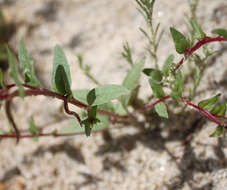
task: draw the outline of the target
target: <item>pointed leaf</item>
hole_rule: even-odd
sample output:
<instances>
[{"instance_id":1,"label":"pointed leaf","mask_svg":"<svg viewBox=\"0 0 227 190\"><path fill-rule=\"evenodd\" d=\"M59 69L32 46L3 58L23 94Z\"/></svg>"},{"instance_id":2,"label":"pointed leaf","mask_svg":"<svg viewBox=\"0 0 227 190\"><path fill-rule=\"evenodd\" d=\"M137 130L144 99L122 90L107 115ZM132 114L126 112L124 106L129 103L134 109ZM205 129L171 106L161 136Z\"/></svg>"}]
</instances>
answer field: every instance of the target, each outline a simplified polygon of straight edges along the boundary
<instances>
[{"instance_id":1,"label":"pointed leaf","mask_svg":"<svg viewBox=\"0 0 227 190\"><path fill-rule=\"evenodd\" d=\"M172 68L173 68L174 64L173 60L174 62L174 57L171 53L171 55L169 55L167 59L166 59L164 64L163 67L162 71L163 75L167 77L167 75L168 77L170 73Z\"/></svg>"},{"instance_id":2,"label":"pointed leaf","mask_svg":"<svg viewBox=\"0 0 227 190\"><path fill-rule=\"evenodd\" d=\"M166 106L163 102L159 102L161 103L156 104L154 108L155 108L155 110L158 114L159 116L164 118L168 118L168 114Z\"/></svg>"},{"instance_id":3,"label":"pointed leaf","mask_svg":"<svg viewBox=\"0 0 227 190\"><path fill-rule=\"evenodd\" d=\"M5 88L4 77L1 67L0 70L0 90L2 86L2 88Z\"/></svg>"},{"instance_id":4,"label":"pointed leaf","mask_svg":"<svg viewBox=\"0 0 227 190\"><path fill-rule=\"evenodd\" d=\"M40 83L37 78L35 74L34 66L34 62L33 61L30 57L28 53L23 40L21 40L19 46L19 52L18 50L20 66L22 68L24 75L26 85L27 84L35 87L39 87L41 86Z\"/></svg>"},{"instance_id":5,"label":"pointed leaf","mask_svg":"<svg viewBox=\"0 0 227 190\"><path fill-rule=\"evenodd\" d=\"M191 21L193 29L194 29L194 35L195 39L199 40L200 39L205 37L206 35L201 28L197 21L193 18Z\"/></svg>"},{"instance_id":6,"label":"pointed leaf","mask_svg":"<svg viewBox=\"0 0 227 190\"><path fill-rule=\"evenodd\" d=\"M164 97L165 95L164 91L163 90L161 85L155 81L150 78L149 81L149 83L151 87L155 97L158 98Z\"/></svg>"},{"instance_id":7,"label":"pointed leaf","mask_svg":"<svg viewBox=\"0 0 227 190\"><path fill-rule=\"evenodd\" d=\"M88 112L88 118L96 118L97 108L97 106L95 106L91 107L91 108Z\"/></svg>"},{"instance_id":8,"label":"pointed leaf","mask_svg":"<svg viewBox=\"0 0 227 190\"><path fill-rule=\"evenodd\" d=\"M211 113L217 116L225 116L225 115L227 108L227 102L224 102L224 103L214 108Z\"/></svg>"},{"instance_id":9,"label":"pointed leaf","mask_svg":"<svg viewBox=\"0 0 227 190\"><path fill-rule=\"evenodd\" d=\"M210 112L214 107L215 107L216 103L221 95L222 94L217 94L217 95L211 98L201 101L198 105L200 107Z\"/></svg>"},{"instance_id":10,"label":"pointed leaf","mask_svg":"<svg viewBox=\"0 0 227 190\"><path fill-rule=\"evenodd\" d=\"M172 37L174 41L176 51L180 54L186 53L185 52L189 47L190 49L190 44L182 33L172 27L171 26L170 30Z\"/></svg>"},{"instance_id":11,"label":"pointed leaf","mask_svg":"<svg viewBox=\"0 0 227 190\"><path fill-rule=\"evenodd\" d=\"M77 100L83 103L88 105L87 98L87 96L90 90L86 89L81 89L79 90L73 90L72 94L73 92L73 97Z\"/></svg>"},{"instance_id":12,"label":"pointed leaf","mask_svg":"<svg viewBox=\"0 0 227 190\"><path fill-rule=\"evenodd\" d=\"M52 76L52 87L55 91L55 92L59 93L63 95L70 95L71 93L71 78L69 66L66 58L63 51L59 45L58 44L55 48L54 57L53 69Z\"/></svg>"},{"instance_id":13,"label":"pointed leaf","mask_svg":"<svg viewBox=\"0 0 227 190\"><path fill-rule=\"evenodd\" d=\"M11 78L12 78L19 89L19 93L20 97L22 97L23 99L24 95L24 89L22 84L19 79L18 75L18 71L16 65L15 59L12 53L9 48L7 48L8 56L9 63L10 69L10 73L9 73Z\"/></svg>"},{"instance_id":14,"label":"pointed leaf","mask_svg":"<svg viewBox=\"0 0 227 190\"><path fill-rule=\"evenodd\" d=\"M145 68L144 70L143 68L143 73L146 74L146 75L151 77L154 81L160 82L162 79L162 72L160 70L156 69L149 68Z\"/></svg>"},{"instance_id":15,"label":"pointed leaf","mask_svg":"<svg viewBox=\"0 0 227 190\"><path fill-rule=\"evenodd\" d=\"M37 126L35 124L33 116L31 116L29 120L29 132L33 135L37 135L39 132ZM36 137L34 137L33 140L36 141L39 139Z\"/></svg>"},{"instance_id":16,"label":"pointed leaf","mask_svg":"<svg viewBox=\"0 0 227 190\"><path fill-rule=\"evenodd\" d=\"M215 129L214 133L211 134L210 137L217 137L222 135L223 131L224 131L222 126L218 126L216 130Z\"/></svg>"},{"instance_id":17,"label":"pointed leaf","mask_svg":"<svg viewBox=\"0 0 227 190\"><path fill-rule=\"evenodd\" d=\"M211 31L213 32L211 33L217 34L225 38L227 38L227 30L225 29L216 29Z\"/></svg>"},{"instance_id":18,"label":"pointed leaf","mask_svg":"<svg viewBox=\"0 0 227 190\"><path fill-rule=\"evenodd\" d=\"M178 71L176 74L176 77L174 86L172 90L171 97L177 101L180 101L182 95L183 87L183 78L181 72L182 71Z\"/></svg>"},{"instance_id":19,"label":"pointed leaf","mask_svg":"<svg viewBox=\"0 0 227 190\"><path fill-rule=\"evenodd\" d=\"M128 89L123 86L117 85L105 85L103 86L102 86L95 88L90 91L89 92L87 96L87 101L88 105L92 106L99 105L109 102L110 100L118 98L124 95L128 95L130 92Z\"/></svg>"},{"instance_id":20,"label":"pointed leaf","mask_svg":"<svg viewBox=\"0 0 227 190\"><path fill-rule=\"evenodd\" d=\"M144 64L144 60L140 60L140 61L134 64L131 69L126 76L123 82L123 86L132 91L133 90L137 87L139 80ZM130 100L132 93L128 94L126 95L128 96L124 96L121 98L121 102L124 108L126 108Z\"/></svg>"}]
</instances>

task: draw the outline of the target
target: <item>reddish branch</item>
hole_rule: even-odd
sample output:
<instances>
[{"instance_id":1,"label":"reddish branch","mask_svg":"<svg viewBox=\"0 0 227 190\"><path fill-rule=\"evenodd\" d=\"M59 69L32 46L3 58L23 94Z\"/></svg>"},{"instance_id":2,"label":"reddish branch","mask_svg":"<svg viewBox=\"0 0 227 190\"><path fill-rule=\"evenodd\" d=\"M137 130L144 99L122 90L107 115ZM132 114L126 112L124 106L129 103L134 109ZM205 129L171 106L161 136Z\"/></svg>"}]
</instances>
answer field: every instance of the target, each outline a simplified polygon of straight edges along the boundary
<instances>
[{"instance_id":1,"label":"reddish branch","mask_svg":"<svg viewBox=\"0 0 227 190\"><path fill-rule=\"evenodd\" d=\"M194 52L204 45L212 42L216 42L227 41L227 38L226 38L219 36L217 37L213 37L215 38L209 37L205 37L199 40L193 47L186 50L185 52L185 56L186 58L191 55L192 55L193 51ZM174 71L178 70L183 63L185 59L183 58L182 58L174 69Z\"/></svg>"},{"instance_id":2,"label":"reddish branch","mask_svg":"<svg viewBox=\"0 0 227 190\"><path fill-rule=\"evenodd\" d=\"M153 103L142 108L137 111L140 112L146 112L144 111L148 110L152 108L157 104L166 100L170 98L170 96L166 96L164 97L163 97L159 99Z\"/></svg>"},{"instance_id":3,"label":"reddish branch","mask_svg":"<svg viewBox=\"0 0 227 190\"><path fill-rule=\"evenodd\" d=\"M206 110L194 104L183 98L183 100L182 98L183 102L192 107L196 109L205 116L212 121L217 124L224 127L225 128L227 128L227 126L216 118L216 117Z\"/></svg>"},{"instance_id":4,"label":"reddish branch","mask_svg":"<svg viewBox=\"0 0 227 190\"><path fill-rule=\"evenodd\" d=\"M76 112L72 111L69 110L68 105L68 99L67 95L64 99L64 108L66 113L70 115L73 115L75 118L76 116L76 118L81 126L82 128L81 120L79 116Z\"/></svg>"},{"instance_id":5,"label":"reddish branch","mask_svg":"<svg viewBox=\"0 0 227 190\"><path fill-rule=\"evenodd\" d=\"M34 135L21 135L13 119L13 117L10 111L10 106L11 100L15 97L19 96L18 90L17 90L9 94L9 90L16 86L12 83L5 88L0 91L0 100L6 100L6 113L14 129L15 134L4 134L0 135L0 138L16 138L18 143L20 138L27 138L40 137L53 136L57 137L62 136L71 136L78 135L78 133L63 134L55 133L41 133ZM61 95L57 93L51 91L47 89L38 88L25 84L22 85L30 90L25 90L25 96L32 96L43 95L49 97L56 98L64 101L64 108L67 114L75 116L80 123L80 119L77 113L70 111L68 107L68 103L72 104L80 108L89 109L89 106L78 101L73 98L69 98ZM175 68L174 71L178 70L188 56L189 56L194 52L205 44L215 42L227 41L224 37L219 36L214 38L209 37L205 37L199 40L193 47L186 50L185 54L185 58L181 59ZM214 115L200 107L194 104L183 98L182 97L183 102L192 107L196 109L205 116L212 121L217 124L226 128L227 128L226 124L223 123L217 119L218 117ZM103 110L98 110L99 113L110 117L110 119L115 121L116 119L126 121L130 115L124 116L119 115L114 113ZM169 99L171 96L166 96L159 99L153 103L142 108L137 111L139 112L143 112L153 107L159 103ZM225 119L227 117L220 117Z\"/></svg>"}]
</instances>

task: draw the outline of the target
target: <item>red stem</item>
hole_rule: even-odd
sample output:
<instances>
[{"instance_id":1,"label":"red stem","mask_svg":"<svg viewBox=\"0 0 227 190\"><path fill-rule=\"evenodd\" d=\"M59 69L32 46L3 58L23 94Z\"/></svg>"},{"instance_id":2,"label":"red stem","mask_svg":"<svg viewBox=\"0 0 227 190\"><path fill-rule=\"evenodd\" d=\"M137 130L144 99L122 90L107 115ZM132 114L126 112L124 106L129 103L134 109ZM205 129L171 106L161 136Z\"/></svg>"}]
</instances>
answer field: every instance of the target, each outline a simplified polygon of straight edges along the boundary
<instances>
[{"instance_id":1,"label":"red stem","mask_svg":"<svg viewBox=\"0 0 227 190\"><path fill-rule=\"evenodd\" d=\"M72 111L69 110L68 105L68 98L67 95L64 99L64 108L66 113L70 115L73 115L75 118L76 116L76 118L78 121L81 127L82 127L81 120L79 116L76 112Z\"/></svg>"},{"instance_id":2,"label":"red stem","mask_svg":"<svg viewBox=\"0 0 227 190\"><path fill-rule=\"evenodd\" d=\"M149 109L152 108L157 104L170 98L170 96L165 96L159 99L153 103L142 108L137 111L139 112L144 112Z\"/></svg>"},{"instance_id":3,"label":"red stem","mask_svg":"<svg viewBox=\"0 0 227 190\"><path fill-rule=\"evenodd\" d=\"M205 37L199 40L193 47L186 50L185 53L185 57L187 57L191 55L192 55L193 51L194 52L204 45L212 42L216 42L227 41L227 38L221 37L223 36L219 36L217 37L213 37L215 38L209 37ZM183 63L185 59L183 58L182 58L174 69L174 71L178 70Z\"/></svg>"},{"instance_id":4,"label":"red stem","mask_svg":"<svg viewBox=\"0 0 227 190\"><path fill-rule=\"evenodd\" d=\"M204 115L209 119L215 123L226 128L225 124L220 121L214 116L209 112L202 108L194 104L183 98L181 99L188 105L196 109Z\"/></svg>"}]
</instances>

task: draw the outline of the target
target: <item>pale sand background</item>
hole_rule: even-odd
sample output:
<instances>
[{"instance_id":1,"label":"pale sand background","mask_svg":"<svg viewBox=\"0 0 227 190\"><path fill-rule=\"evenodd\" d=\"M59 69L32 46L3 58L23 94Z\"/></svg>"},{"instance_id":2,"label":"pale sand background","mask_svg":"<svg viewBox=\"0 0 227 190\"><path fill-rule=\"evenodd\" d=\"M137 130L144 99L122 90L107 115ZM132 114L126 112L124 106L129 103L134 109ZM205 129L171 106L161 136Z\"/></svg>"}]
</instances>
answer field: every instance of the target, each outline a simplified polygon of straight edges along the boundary
<instances>
[{"instance_id":1,"label":"pale sand background","mask_svg":"<svg viewBox=\"0 0 227 190\"><path fill-rule=\"evenodd\" d=\"M192 141L190 147L184 147L178 139L179 132L174 137L166 139L167 132L160 133L141 134L134 128L110 130L113 138L106 143L101 134L96 134L89 138L78 136L70 138L40 138L39 142L34 142L30 140L21 140L20 144L16 146L14 140L1 140L0 145L0 170L1 190L8 186L9 190L19 189L34 190L55 190L100 189L107 190L112 189L129 190L173 190L177 189L188 190L209 190L213 189L222 190L227 190L227 147L221 146L223 142L219 139L208 137L215 127L212 123L206 122ZM143 18L139 15L134 0L61 0L18 0L6 5L1 4L8 19L20 24L17 31L10 44L16 48L20 39L24 38L29 51L36 61L37 74L44 84L49 88L51 75L53 49L57 43L62 45L69 61L73 80L73 88L91 88L95 86L79 70L75 54L83 53L85 63L92 65L92 72L102 84L120 84L130 66L121 58L122 44L127 40L133 49L135 59L144 56L145 40L138 28L144 26ZM160 64L171 53L175 53L169 32L169 27L173 26L185 32L184 15L189 13L188 5L186 0L175 0L171 1L157 0L155 7L154 19L156 23L161 21L161 27L165 29L164 37L161 42L159 52ZM55 113L62 102L42 97L30 97L24 101L17 99L13 107L16 120L21 128L27 128L28 117L34 114L37 125L42 125L55 120L60 117ZM197 16L205 31L210 34L212 28L227 27L227 0L202 0L199 5ZM224 50L222 56L216 59L214 65L207 69L206 76L200 89L206 92L201 94L202 98L218 92L224 93L223 99L227 99L226 95L227 54ZM8 123L2 109L0 113L1 128L8 128ZM151 93L146 80L142 80L142 96ZM174 121L169 127L174 127L184 120L190 125L195 121L188 121L184 116ZM215 49L222 47L218 44L214 44ZM65 126L67 122L62 122L59 127ZM147 67L151 64L147 62Z\"/></svg>"}]
</instances>

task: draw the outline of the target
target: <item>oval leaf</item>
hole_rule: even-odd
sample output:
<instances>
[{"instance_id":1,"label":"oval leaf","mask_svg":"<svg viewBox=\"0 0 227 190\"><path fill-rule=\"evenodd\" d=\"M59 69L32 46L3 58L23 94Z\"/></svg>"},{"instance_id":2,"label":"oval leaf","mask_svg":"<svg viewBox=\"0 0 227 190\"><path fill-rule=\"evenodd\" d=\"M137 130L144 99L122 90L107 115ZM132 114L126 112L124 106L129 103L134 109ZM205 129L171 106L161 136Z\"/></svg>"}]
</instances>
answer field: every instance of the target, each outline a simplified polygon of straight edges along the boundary
<instances>
[{"instance_id":1,"label":"oval leaf","mask_svg":"<svg viewBox=\"0 0 227 190\"><path fill-rule=\"evenodd\" d=\"M159 116L164 118L168 118L168 114L166 106L163 102L159 102L161 103L156 104L154 108L155 108L155 110Z\"/></svg>"},{"instance_id":2,"label":"oval leaf","mask_svg":"<svg viewBox=\"0 0 227 190\"><path fill-rule=\"evenodd\" d=\"M116 85L105 85L93 89L88 93L87 98L88 105L92 106L104 104L110 101L110 100L118 98L124 95L126 95L130 94L130 91L126 88L124 86Z\"/></svg>"},{"instance_id":3,"label":"oval leaf","mask_svg":"<svg viewBox=\"0 0 227 190\"><path fill-rule=\"evenodd\" d=\"M164 90L163 92L162 86L155 81L151 79L149 79L149 83L151 87L155 97L158 98L164 97L165 95Z\"/></svg>"},{"instance_id":4,"label":"oval leaf","mask_svg":"<svg viewBox=\"0 0 227 190\"><path fill-rule=\"evenodd\" d=\"M69 66L66 58L63 51L60 46L57 45L55 48L54 57L53 69L52 76L52 87L54 90L54 91L63 95L67 95L71 94L71 78Z\"/></svg>"},{"instance_id":5,"label":"oval leaf","mask_svg":"<svg viewBox=\"0 0 227 190\"><path fill-rule=\"evenodd\" d=\"M185 52L189 47L190 49L190 44L182 33L172 27L171 26L170 30L175 46L176 51L180 54L186 53Z\"/></svg>"},{"instance_id":6,"label":"oval leaf","mask_svg":"<svg viewBox=\"0 0 227 190\"><path fill-rule=\"evenodd\" d=\"M143 68L143 73L147 75L148 76L149 76L154 80L160 82L162 79L162 72L160 70L156 69L149 68L145 68L144 70Z\"/></svg>"},{"instance_id":7,"label":"oval leaf","mask_svg":"<svg viewBox=\"0 0 227 190\"><path fill-rule=\"evenodd\" d=\"M225 38L227 38L227 30L225 29L216 29L211 31L213 32L211 33L217 34Z\"/></svg>"}]
</instances>

